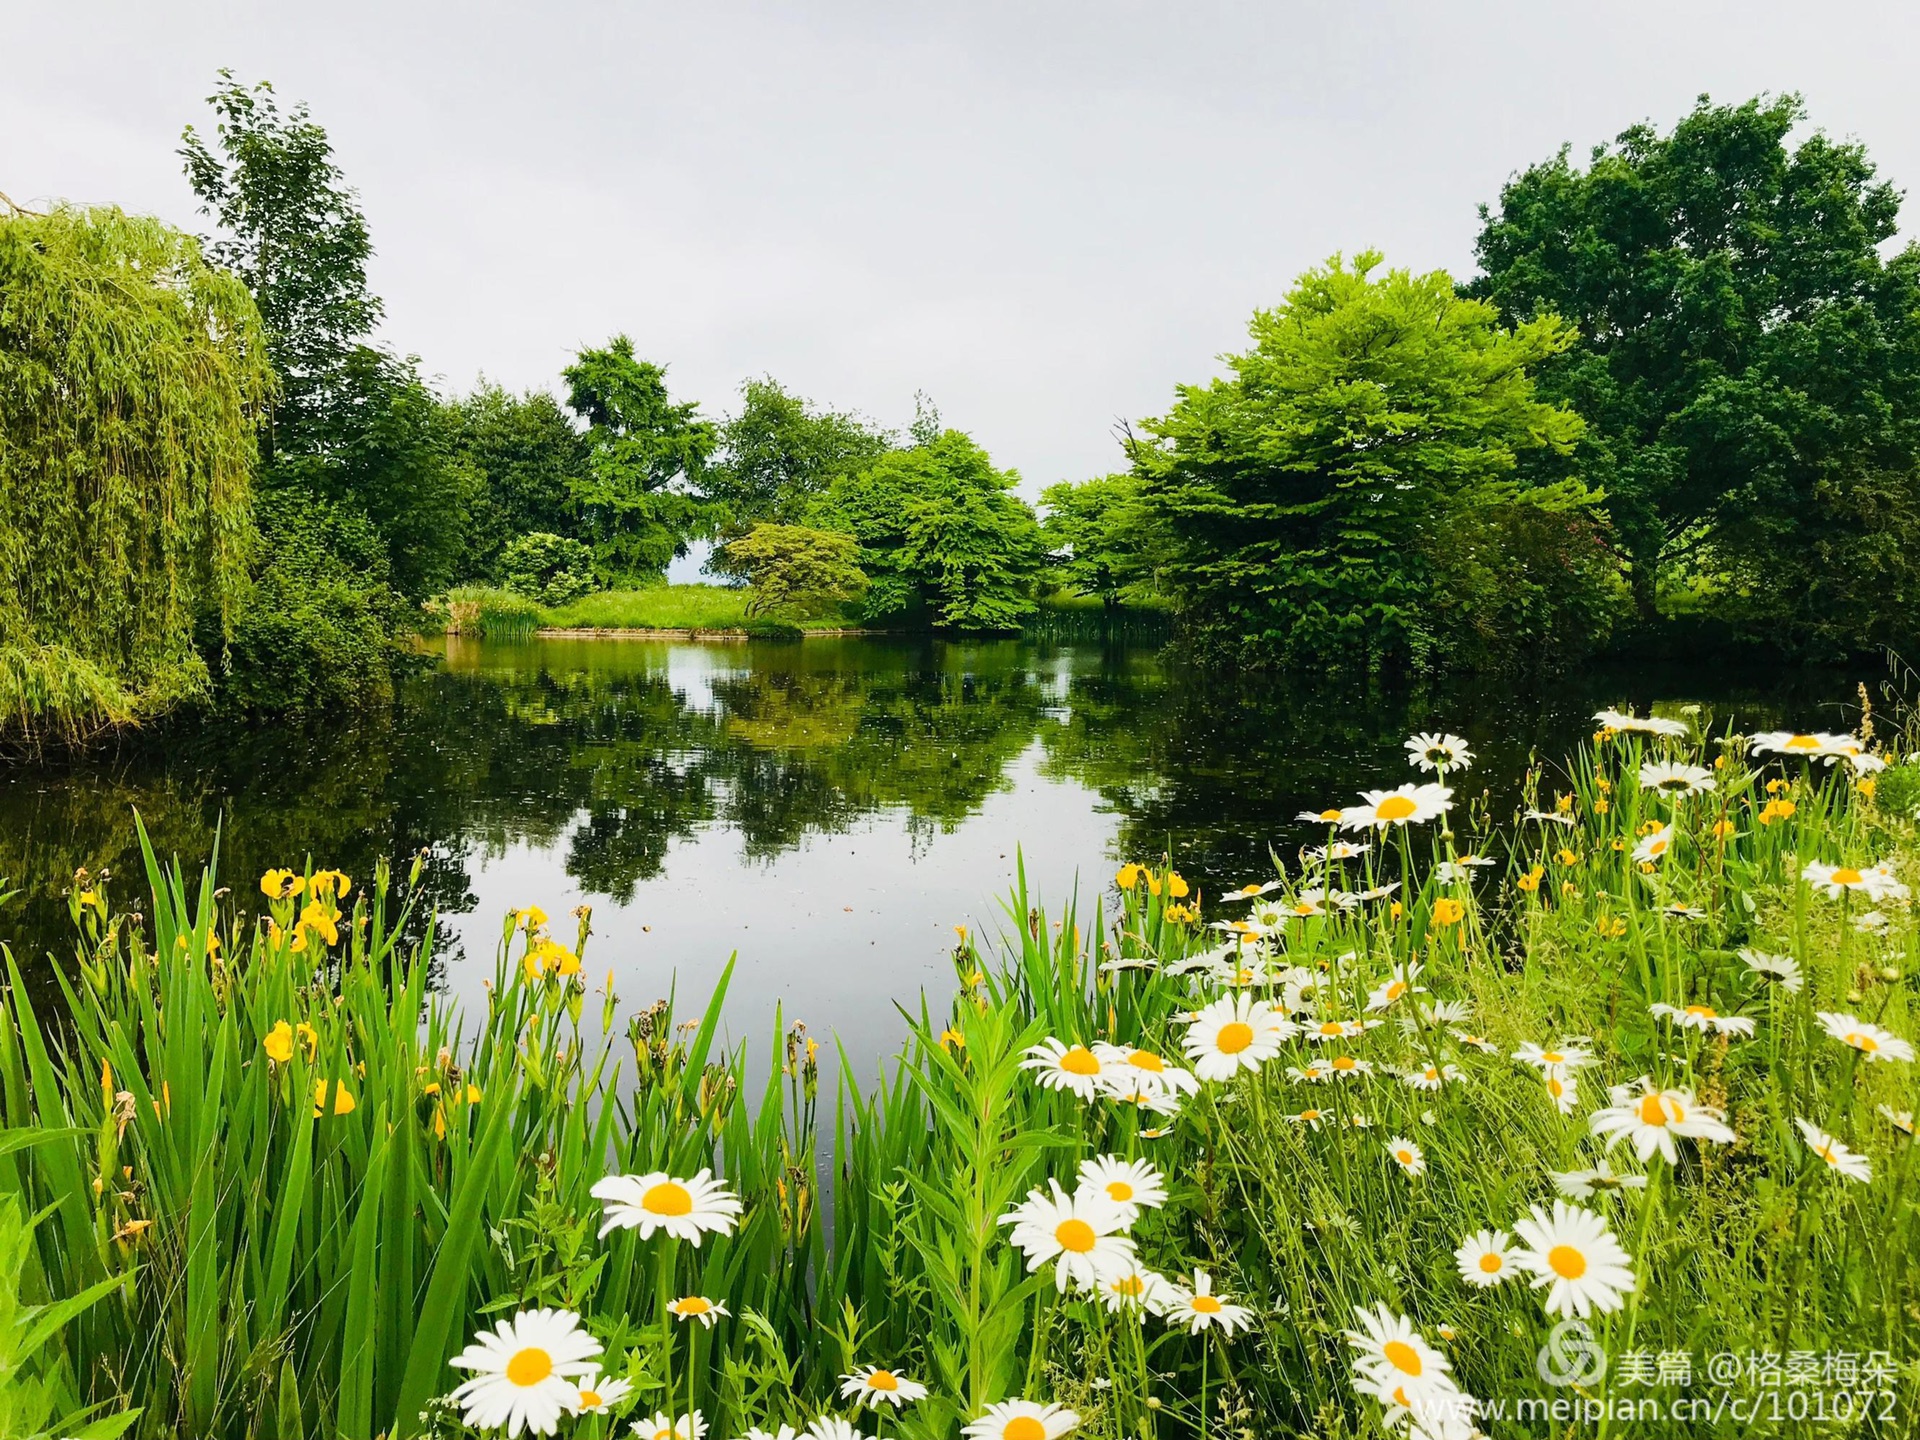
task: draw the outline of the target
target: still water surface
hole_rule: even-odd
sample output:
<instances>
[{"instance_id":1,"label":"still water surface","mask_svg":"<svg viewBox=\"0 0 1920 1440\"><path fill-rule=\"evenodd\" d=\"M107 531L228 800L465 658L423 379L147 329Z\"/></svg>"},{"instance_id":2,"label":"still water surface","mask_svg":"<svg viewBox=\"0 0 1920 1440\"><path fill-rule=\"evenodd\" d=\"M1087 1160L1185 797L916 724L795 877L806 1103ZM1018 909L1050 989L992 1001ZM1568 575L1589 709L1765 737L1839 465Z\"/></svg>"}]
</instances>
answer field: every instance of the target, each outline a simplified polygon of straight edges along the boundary
<instances>
[{"instance_id":1,"label":"still water surface","mask_svg":"<svg viewBox=\"0 0 1920 1440\"><path fill-rule=\"evenodd\" d=\"M1847 728L1854 678L1638 668L1593 671L1535 695L1484 686L1422 696L1320 695L1248 681L1200 680L1151 647L852 638L769 645L556 639L506 645L450 640L380 721L302 730L213 728L126 743L76 761L0 766L0 872L24 893L0 914L0 932L23 954L69 953L64 892L77 866L113 870L118 902L141 895L131 815L138 809L161 851L198 866L220 838L222 874L245 906L263 869L312 861L366 878L376 857L428 852L422 885L439 912L445 985L471 999L491 974L504 910L539 903L566 939L572 906L593 907L588 973L614 972L623 1000L636 1008L677 984L683 1002L703 1002L730 952L740 956L727 1014L732 1035L761 1042L776 1012L839 1034L862 1063L893 1048L900 1029L894 1005L949 986L954 924L994 932L1023 853L1030 888L1054 910L1076 890L1089 909L1119 860L1169 854L1207 894L1269 869L1269 846L1285 854L1322 833L1292 817L1410 777L1401 743L1413 729L1449 728L1470 738L1482 759L1470 778L1506 813L1532 752L1556 761L1584 733L1598 704L1703 704L1723 721Z\"/></svg>"}]
</instances>

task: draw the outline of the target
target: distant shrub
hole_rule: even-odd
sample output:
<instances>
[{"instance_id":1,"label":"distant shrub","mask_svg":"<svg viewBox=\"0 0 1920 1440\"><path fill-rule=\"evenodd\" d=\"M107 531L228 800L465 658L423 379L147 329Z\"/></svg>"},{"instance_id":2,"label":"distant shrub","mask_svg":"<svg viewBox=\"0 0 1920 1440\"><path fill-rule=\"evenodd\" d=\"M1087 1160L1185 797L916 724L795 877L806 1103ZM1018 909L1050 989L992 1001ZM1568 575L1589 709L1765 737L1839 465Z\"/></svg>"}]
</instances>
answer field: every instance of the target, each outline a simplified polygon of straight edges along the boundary
<instances>
[{"instance_id":1,"label":"distant shrub","mask_svg":"<svg viewBox=\"0 0 1920 1440\"><path fill-rule=\"evenodd\" d=\"M508 543L502 551L499 566L502 585L507 590L545 605L562 606L599 588L594 573L592 548L577 540L548 532L530 532Z\"/></svg>"},{"instance_id":2,"label":"distant shrub","mask_svg":"<svg viewBox=\"0 0 1920 1440\"><path fill-rule=\"evenodd\" d=\"M446 602L446 628L448 634L485 636L489 638L524 638L531 635L547 621L546 613L537 602L514 592L485 586L465 586L449 591Z\"/></svg>"},{"instance_id":3,"label":"distant shrub","mask_svg":"<svg viewBox=\"0 0 1920 1440\"><path fill-rule=\"evenodd\" d=\"M729 572L745 575L751 587L746 607L749 616L809 616L857 597L867 589L867 579L857 564L858 542L848 534L798 525L762 523L724 546L724 565Z\"/></svg>"}]
</instances>

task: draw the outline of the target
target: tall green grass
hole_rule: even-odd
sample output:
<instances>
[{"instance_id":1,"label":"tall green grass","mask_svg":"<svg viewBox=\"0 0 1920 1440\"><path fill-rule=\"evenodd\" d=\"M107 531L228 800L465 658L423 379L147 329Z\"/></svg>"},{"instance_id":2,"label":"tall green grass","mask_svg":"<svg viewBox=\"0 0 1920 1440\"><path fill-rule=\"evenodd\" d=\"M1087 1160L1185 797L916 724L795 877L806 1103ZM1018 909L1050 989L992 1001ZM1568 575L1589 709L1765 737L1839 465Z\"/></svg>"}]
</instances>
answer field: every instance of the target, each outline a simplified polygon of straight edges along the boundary
<instances>
[{"instance_id":1,"label":"tall green grass","mask_svg":"<svg viewBox=\"0 0 1920 1440\"><path fill-rule=\"evenodd\" d=\"M798 1029L769 1037L765 1082L748 1095L749 1054L713 1045L727 982L686 1022L664 1001L620 1023L618 999L592 981L587 919L563 947L536 913L507 916L485 1014L461 1014L427 984L431 924L383 871L361 890L307 874L300 899L236 897L150 857L142 919L81 884L72 903L85 942L56 1018L39 1016L16 970L0 1024L0 1119L38 1144L0 1156L0 1196L45 1213L25 1283L53 1297L122 1286L64 1327L58 1358L86 1403L141 1409L134 1434L216 1436L459 1433L446 1358L502 1313L543 1304L576 1310L637 1389L631 1414L698 1407L715 1437L842 1412L838 1376L877 1363L925 1381L930 1395L883 1425L905 1437L944 1437L1009 1395L1066 1402L1095 1436L1380 1435L1386 1412L1354 1391L1355 1309L1384 1303L1449 1353L1459 1384L1485 1400L1537 1395L1554 1319L1523 1280L1484 1290L1462 1283L1453 1250L1477 1229L1510 1226L1604 1152L1588 1121L1607 1087L1647 1075L1725 1112L1732 1144L1681 1142L1676 1166L1613 1150L1615 1168L1648 1184L1582 1200L1630 1252L1635 1284L1619 1309L1588 1318L1614 1368L1578 1393L1598 1400L1638 1398L1630 1356L1848 1352L1889 1357L1870 1388L1910 1415L1920 1299L1912 1141L1888 1119L1916 1109L1911 1062L1872 1063L1828 1036L1817 1012L1843 1009L1911 1040L1920 938L1911 908L1826 898L1801 877L1808 860L1914 867L1914 826L1840 766L1757 763L1741 747L1604 735L1528 790L1535 817L1499 826L1476 804L1426 826L1383 829L1349 860L1290 858L1255 901L1204 900L1163 861L1123 869L1116 899L1052 916L1020 886L993 941L961 936L952 999L904 1014L904 1047L870 1088L844 1062L831 1122L820 1112L816 1044ZM1142 1265L1178 1282L1202 1268L1252 1323L1232 1338L1098 1305L1023 1264L1002 1217L1029 1192L1099 1154L1149 1160L1167 1180L1168 1202L1129 1225ZM1040 1040L1147 1048L1178 1064L1195 1007L1234 993L1291 1009L1310 1028L1334 1017L1382 1022L1335 1046L1296 1033L1266 1063L1201 1088L1173 1117L1040 1086L1023 1063ZM618 1232L601 1242L591 1184L605 1173L714 1169L744 1200L743 1223L698 1248ZM1513 1054L1525 1041L1591 1050L1570 1115ZM1714 788L1676 799L1640 785L1640 765L1657 756L1704 763ZM1794 1120L1810 1119L1869 1159L1871 1183L1845 1181L1803 1142ZM1754 1021L1750 1037L1672 1028L1648 1006L1700 1004ZM662 1298L700 1293L730 1310L712 1332L668 1321ZM1767 989L1737 954L1744 947L1792 956L1803 988ZM1602 1422L1606 1434L1766 1433L1726 1418L1660 1430ZM1671 824L1672 846L1646 869L1631 852L1651 823ZM1420 1146L1424 1173L1405 1174L1388 1153L1389 1136ZM1361 1060L1343 1079L1302 1079L1310 1060ZM1458 1075L1433 1091L1407 1081L1429 1064ZM1500 859L1492 870L1444 868L1470 851ZM1764 1400L1766 1381L1741 1378L1727 1388ZM1900 1435L1904 1418L1854 1430ZM1488 1418L1495 1435L1538 1433Z\"/></svg>"}]
</instances>

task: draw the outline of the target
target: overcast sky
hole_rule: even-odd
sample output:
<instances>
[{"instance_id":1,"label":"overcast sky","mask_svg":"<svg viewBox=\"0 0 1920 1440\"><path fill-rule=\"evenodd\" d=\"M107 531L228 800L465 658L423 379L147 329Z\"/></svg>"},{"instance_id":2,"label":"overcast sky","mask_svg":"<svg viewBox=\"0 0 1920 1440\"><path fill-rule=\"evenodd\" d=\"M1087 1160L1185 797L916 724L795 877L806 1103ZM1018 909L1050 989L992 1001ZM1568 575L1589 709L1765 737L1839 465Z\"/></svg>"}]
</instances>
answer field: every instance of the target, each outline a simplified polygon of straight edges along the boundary
<instances>
[{"instance_id":1,"label":"overcast sky","mask_svg":"<svg viewBox=\"0 0 1920 1440\"><path fill-rule=\"evenodd\" d=\"M1745 3L1119 3L586 3L423 5L339 0L317 5L0 1L8 64L0 90L0 189L16 198L111 202L200 228L174 151L223 65L310 105L362 199L377 250L371 279L388 306L383 339L459 390L483 373L513 387L552 386L573 350L625 330L685 394L724 412L744 376L768 372L810 397L904 427L918 388L1027 480L1026 489L1118 468L1114 422L1163 410L1176 381L1204 379L1299 270L1335 251L1379 247L1395 265L1469 272L1476 211L1513 171L1571 141L1578 154L1643 117L1668 126L1703 90L1730 102L1764 90L1801 90L1819 127L1866 141L1884 173L1906 189L1920 173L1920 103L1912 79L1920 5Z\"/></svg>"}]
</instances>

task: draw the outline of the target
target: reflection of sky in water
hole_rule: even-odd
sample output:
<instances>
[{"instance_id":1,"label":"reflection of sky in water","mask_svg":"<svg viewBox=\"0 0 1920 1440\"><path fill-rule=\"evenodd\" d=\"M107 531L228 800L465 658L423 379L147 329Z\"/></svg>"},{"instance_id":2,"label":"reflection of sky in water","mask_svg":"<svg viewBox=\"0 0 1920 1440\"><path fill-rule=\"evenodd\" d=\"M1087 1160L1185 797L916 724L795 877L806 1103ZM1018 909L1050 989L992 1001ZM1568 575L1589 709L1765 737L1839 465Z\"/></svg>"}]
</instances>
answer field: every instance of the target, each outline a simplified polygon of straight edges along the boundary
<instances>
[{"instance_id":1,"label":"reflection of sky in water","mask_svg":"<svg viewBox=\"0 0 1920 1440\"><path fill-rule=\"evenodd\" d=\"M868 817L843 834L812 835L770 863L743 862L739 837L724 826L708 825L675 846L665 874L639 883L627 904L586 894L561 871L554 848L513 844L473 867L474 910L447 922L465 941L466 962L449 970L449 987L472 1004L482 1003L481 982L490 976L501 913L520 904L540 903L563 940L573 933L566 911L592 903L594 931L584 969L597 989L612 967L624 1015L677 987L684 1014L705 1001L730 952L739 956L726 1009L726 1033L758 1057L769 1043L778 1005L787 1025L800 1018L823 1043L836 1033L863 1069L896 1047L902 1029L895 1002L914 1009L923 986L938 1007L954 983L949 957L958 923L990 936L1007 923L1003 900L1015 886L1016 837L1028 836L1027 884L1054 916L1077 883L1087 910L1109 877L1116 818L1081 784L1042 777L1035 744L1009 766L1010 788L987 797L978 813L949 832L916 830L903 811Z\"/></svg>"},{"instance_id":2,"label":"reflection of sky in water","mask_svg":"<svg viewBox=\"0 0 1920 1440\"><path fill-rule=\"evenodd\" d=\"M1476 681L1431 694L1306 694L1244 676L1204 679L1173 669L1157 650L1117 645L822 639L787 645L560 640L513 646L450 643L444 665L408 682L390 717L292 730L237 727L139 737L78 759L0 767L0 870L25 892L0 918L0 934L29 956L71 952L64 894L77 866L114 868L121 904L141 904L131 813L138 807L161 852L198 867L221 834L222 878L250 914L261 870L311 859L367 880L376 858L430 850L422 901L440 909L445 984L471 1001L491 974L502 912L538 903L566 941L576 903L595 908L588 970L598 983L612 967L626 1015L680 982L682 1006L702 1005L730 952L740 957L727 1014L733 1040L768 1045L775 1010L844 1039L864 1069L898 1042L897 1003L946 998L954 924L996 933L1022 845L1032 893L1056 916L1077 882L1087 913L1119 859L1172 855L1206 894L1269 869L1268 852L1323 838L1291 817L1410 777L1400 742L1416 727L1466 734L1481 757L1460 798L1490 790L1493 814L1508 813L1532 754L1558 759L1589 732L1597 704L1707 701L1719 721L1847 729L1855 676L1729 675L1698 667L1598 670L1532 695Z\"/></svg>"}]
</instances>

